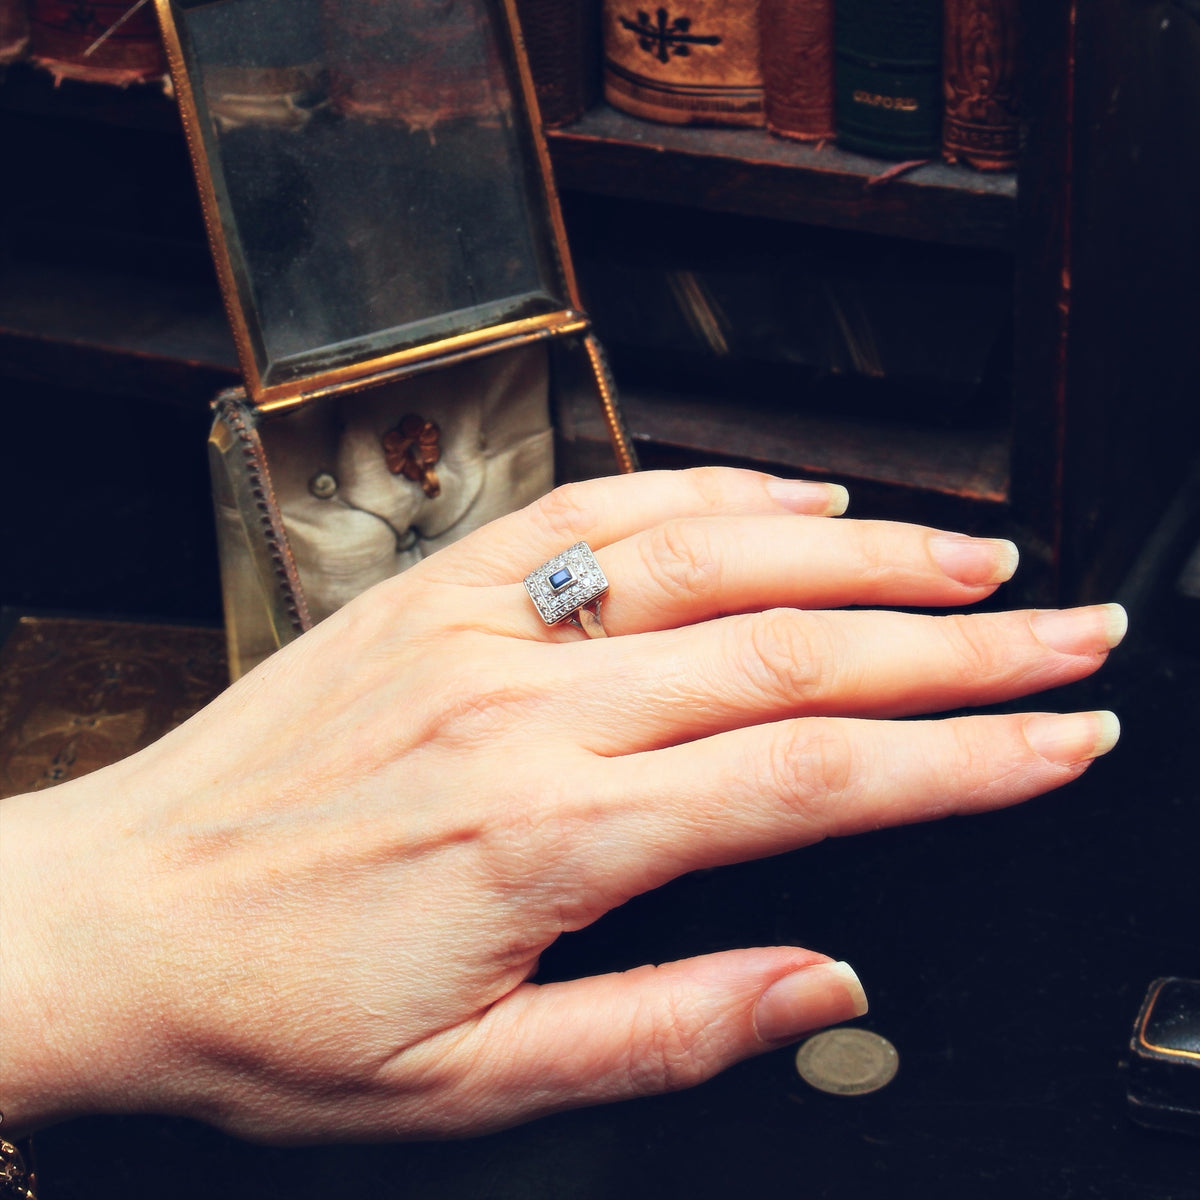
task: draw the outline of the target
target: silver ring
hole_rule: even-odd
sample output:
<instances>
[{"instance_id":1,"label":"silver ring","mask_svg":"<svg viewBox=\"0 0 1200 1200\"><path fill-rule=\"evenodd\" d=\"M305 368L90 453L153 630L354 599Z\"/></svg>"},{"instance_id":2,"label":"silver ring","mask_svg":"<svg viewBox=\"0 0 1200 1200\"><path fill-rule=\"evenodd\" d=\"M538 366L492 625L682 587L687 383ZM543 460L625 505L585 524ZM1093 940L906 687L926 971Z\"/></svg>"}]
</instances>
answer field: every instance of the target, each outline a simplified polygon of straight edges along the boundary
<instances>
[{"instance_id":1,"label":"silver ring","mask_svg":"<svg viewBox=\"0 0 1200 1200\"><path fill-rule=\"evenodd\" d=\"M604 573L587 543L581 541L556 555L524 578L524 585L545 625L552 626L565 621L575 625L591 638L608 636L600 618L600 601L610 588Z\"/></svg>"}]
</instances>

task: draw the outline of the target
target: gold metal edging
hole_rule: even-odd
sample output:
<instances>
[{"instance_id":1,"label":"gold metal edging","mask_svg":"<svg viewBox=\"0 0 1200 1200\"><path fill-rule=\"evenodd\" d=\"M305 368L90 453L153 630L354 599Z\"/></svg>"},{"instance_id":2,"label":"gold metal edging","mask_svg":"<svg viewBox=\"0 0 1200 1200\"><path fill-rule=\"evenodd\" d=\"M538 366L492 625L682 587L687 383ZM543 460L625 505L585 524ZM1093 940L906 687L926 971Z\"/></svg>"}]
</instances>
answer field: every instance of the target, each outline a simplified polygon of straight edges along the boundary
<instances>
[{"instance_id":1,"label":"gold metal edging","mask_svg":"<svg viewBox=\"0 0 1200 1200\"><path fill-rule=\"evenodd\" d=\"M199 110L184 61L181 41L169 0L154 0L186 142L193 165L205 226L216 267L223 301L232 331L245 386L252 398L261 391L261 381L247 323L242 308L235 274L224 235L216 192L212 182L212 172L200 126Z\"/></svg>"},{"instance_id":2,"label":"gold metal edging","mask_svg":"<svg viewBox=\"0 0 1200 1200\"><path fill-rule=\"evenodd\" d=\"M538 100L518 15L515 0L501 0L508 22L526 113L543 184L544 193L557 260L571 304L579 310L583 308L571 255L548 145L545 137ZM620 472L631 473L637 470L636 454L620 416L610 374L595 337L589 333L583 340L599 393L605 423Z\"/></svg>"},{"instance_id":3,"label":"gold metal edging","mask_svg":"<svg viewBox=\"0 0 1200 1200\"><path fill-rule=\"evenodd\" d=\"M598 342L594 335L584 337L584 345L599 391L603 414L620 473L633 473L638 469L636 455L619 413L610 375Z\"/></svg>"},{"instance_id":4,"label":"gold metal edging","mask_svg":"<svg viewBox=\"0 0 1200 1200\"><path fill-rule=\"evenodd\" d=\"M579 292L560 204L549 151L543 128L538 100L518 15L515 0L500 0L507 19L511 44L521 86L525 110L541 177L557 261L570 304L578 310L583 307Z\"/></svg>"},{"instance_id":5,"label":"gold metal edging","mask_svg":"<svg viewBox=\"0 0 1200 1200\"><path fill-rule=\"evenodd\" d=\"M542 338L584 333L591 327L586 317L576 312L566 311L517 321L446 338L326 372L265 388L253 398L256 410L265 413L297 406L328 397L367 383L373 386L425 365L434 365L516 346Z\"/></svg>"},{"instance_id":6,"label":"gold metal edging","mask_svg":"<svg viewBox=\"0 0 1200 1200\"><path fill-rule=\"evenodd\" d=\"M274 488L261 439L247 405L235 392L226 392L215 401L214 408L223 427L235 441L239 450L241 478L249 489L254 502L259 528L286 611L289 623L296 634L306 632L313 624Z\"/></svg>"},{"instance_id":7,"label":"gold metal edging","mask_svg":"<svg viewBox=\"0 0 1200 1200\"><path fill-rule=\"evenodd\" d=\"M1137 1039L1140 1045L1156 1054L1193 1060L1200 1061L1200 1052L1163 1047L1146 1040L1146 1029L1155 1004L1162 989L1169 980L1163 980L1158 985L1146 1003L1143 1017L1138 1030Z\"/></svg>"},{"instance_id":8,"label":"gold metal edging","mask_svg":"<svg viewBox=\"0 0 1200 1200\"><path fill-rule=\"evenodd\" d=\"M548 334L563 335L582 332L589 326L583 313L545 140L542 132L532 77L520 38L513 0L501 0L508 27L550 224L555 258L570 308L559 312L502 324L404 349L332 370L303 376L283 384L265 385L261 376L224 230L210 162L202 133L199 107L184 62L182 42L169 0L154 0L184 131L196 178L204 220L247 393L260 412L302 403L316 395L330 394L357 380L477 346Z\"/></svg>"},{"instance_id":9,"label":"gold metal edging","mask_svg":"<svg viewBox=\"0 0 1200 1200\"><path fill-rule=\"evenodd\" d=\"M612 383L582 307L534 85L514 0L499 0L507 22L528 126L539 170L557 266L571 307L566 310L461 334L273 386L263 385L223 225L210 163L201 129L199 108L184 62L181 38L169 0L154 0L188 149L193 165L204 221L247 393L256 410L264 413L295 406L348 389L369 378L379 381L439 360L468 356L542 337L582 334L600 395L604 418L620 471L627 473L637 469L635 452L620 419Z\"/></svg>"}]
</instances>

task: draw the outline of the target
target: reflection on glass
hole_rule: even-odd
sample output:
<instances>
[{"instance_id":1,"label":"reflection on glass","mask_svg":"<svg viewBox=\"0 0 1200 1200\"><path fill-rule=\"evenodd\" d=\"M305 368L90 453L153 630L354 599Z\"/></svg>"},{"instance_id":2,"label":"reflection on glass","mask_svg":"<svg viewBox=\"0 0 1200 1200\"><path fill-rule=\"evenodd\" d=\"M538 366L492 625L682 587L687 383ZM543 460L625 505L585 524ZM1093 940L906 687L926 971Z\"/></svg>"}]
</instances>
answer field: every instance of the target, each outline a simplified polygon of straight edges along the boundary
<instances>
[{"instance_id":1,"label":"reflection on glass","mask_svg":"<svg viewBox=\"0 0 1200 1200\"><path fill-rule=\"evenodd\" d=\"M564 307L538 183L528 176L511 94L515 85L495 31L499 16L492 0L175 0L176 18L192 78L218 200L261 378L267 385L460 332Z\"/></svg>"}]
</instances>

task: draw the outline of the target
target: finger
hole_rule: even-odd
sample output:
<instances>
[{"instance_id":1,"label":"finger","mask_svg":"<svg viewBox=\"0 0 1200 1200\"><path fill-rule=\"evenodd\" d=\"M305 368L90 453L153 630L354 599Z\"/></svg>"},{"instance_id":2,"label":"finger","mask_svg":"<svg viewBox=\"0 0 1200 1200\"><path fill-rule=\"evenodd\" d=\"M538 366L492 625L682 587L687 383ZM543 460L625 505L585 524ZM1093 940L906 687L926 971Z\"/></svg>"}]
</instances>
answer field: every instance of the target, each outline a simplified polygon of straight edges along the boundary
<instances>
[{"instance_id":1,"label":"finger","mask_svg":"<svg viewBox=\"0 0 1200 1200\"><path fill-rule=\"evenodd\" d=\"M879 718L914 715L995 703L1077 681L1096 671L1124 635L1127 624L1124 609L1113 603L1076 609L929 616L887 611L804 612L793 609L775 609L636 638L611 639L600 653L571 664L587 678L574 680L570 720L587 749L606 756L656 748L742 726L809 714Z\"/></svg>"},{"instance_id":2,"label":"finger","mask_svg":"<svg viewBox=\"0 0 1200 1200\"><path fill-rule=\"evenodd\" d=\"M846 520L832 523L801 516L768 520L756 517L673 520L635 534L596 553L611 586L603 611L611 634L670 628L719 615L771 607L829 608L850 605L955 605L977 601L1013 575L1019 558L1016 547L1007 540L978 538L895 522Z\"/></svg>"},{"instance_id":3,"label":"finger","mask_svg":"<svg viewBox=\"0 0 1200 1200\"><path fill-rule=\"evenodd\" d=\"M725 952L659 966L557 984L523 986L492 1008L465 1037L455 1037L454 1053L473 1063L474 1072L442 1100L459 1129L475 1133L511 1125L551 1111L682 1089L704 1081L734 1063L779 1046L811 1030L856 1017L866 1011L866 999L856 975L847 965L802 949L766 948ZM433 1130L445 1131L446 1116L437 1110L420 1114ZM431 1057L443 1051L437 1044L418 1048Z\"/></svg>"},{"instance_id":4,"label":"finger","mask_svg":"<svg viewBox=\"0 0 1200 1200\"><path fill-rule=\"evenodd\" d=\"M695 742L608 760L593 785L604 789L603 816L587 846L576 849L578 885L609 907L688 871L774 854L834 836L1015 804L1071 781L1116 743L1120 727L1113 713L1036 713L961 717L934 721L870 721L847 718L802 718L727 732Z\"/></svg>"},{"instance_id":5,"label":"finger","mask_svg":"<svg viewBox=\"0 0 1200 1200\"><path fill-rule=\"evenodd\" d=\"M562 486L521 511L504 516L444 549L421 566L428 578L452 583L489 584L514 582L573 543L584 539L595 549L670 519L688 515L800 513L814 515L840 515L847 507L848 493L839 485L781 478L746 470L710 467L676 471L655 471L583 481Z\"/></svg>"},{"instance_id":6,"label":"finger","mask_svg":"<svg viewBox=\"0 0 1200 1200\"><path fill-rule=\"evenodd\" d=\"M596 552L611 587L603 602L603 623L611 636L667 629L725 614L775 607L824 608L852 605L959 605L978 601L1012 576L1018 561L1017 547L1007 540L978 538L903 523L853 520L830 522L807 516L731 516L669 520L634 534ZM512 613L516 619L510 632L544 641L548 633L518 583L491 604L492 613ZM551 636L571 638L569 628Z\"/></svg>"}]
</instances>

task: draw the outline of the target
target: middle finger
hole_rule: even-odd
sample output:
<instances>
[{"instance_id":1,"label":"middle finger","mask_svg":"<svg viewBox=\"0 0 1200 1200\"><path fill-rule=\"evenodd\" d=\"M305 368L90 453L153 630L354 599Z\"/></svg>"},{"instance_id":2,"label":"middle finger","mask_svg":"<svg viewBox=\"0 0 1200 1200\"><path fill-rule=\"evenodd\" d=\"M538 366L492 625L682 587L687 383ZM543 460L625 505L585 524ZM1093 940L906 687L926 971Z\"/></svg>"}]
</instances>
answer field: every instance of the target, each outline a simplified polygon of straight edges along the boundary
<instances>
[{"instance_id":1,"label":"middle finger","mask_svg":"<svg viewBox=\"0 0 1200 1200\"><path fill-rule=\"evenodd\" d=\"M649 635L607 640L595 655L578 655L574 665L588 676L575 682L571 719L587 749L605 756L658 748L744 726L806 715L880 718L921 714L996 703L1079 680L1097 669L1124 635L1127 618L1118 604L1072 609L931 616L884 611L808 612L776 609Z\"/></svg>"}]
</instances>

